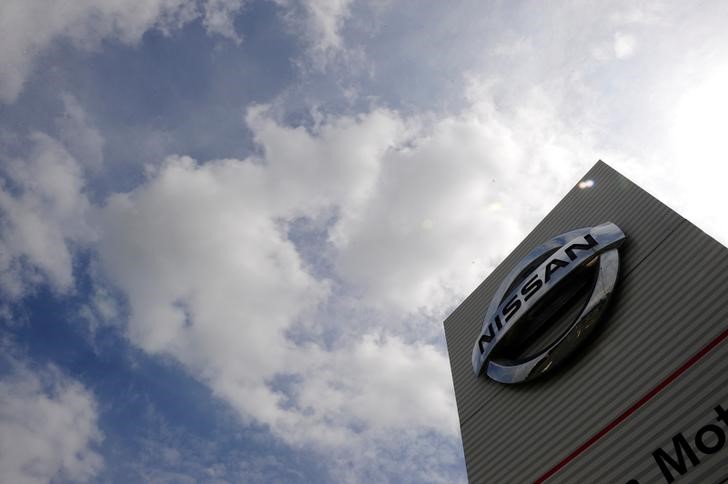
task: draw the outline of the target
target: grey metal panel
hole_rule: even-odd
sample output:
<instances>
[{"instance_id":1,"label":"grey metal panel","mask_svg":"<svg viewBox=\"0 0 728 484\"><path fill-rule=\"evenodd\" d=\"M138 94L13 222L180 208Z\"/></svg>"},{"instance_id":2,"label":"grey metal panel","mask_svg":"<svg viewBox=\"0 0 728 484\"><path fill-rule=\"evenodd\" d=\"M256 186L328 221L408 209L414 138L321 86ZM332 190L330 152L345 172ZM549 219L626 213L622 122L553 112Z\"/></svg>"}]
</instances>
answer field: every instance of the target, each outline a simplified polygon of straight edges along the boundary
<instances>
[{"instance_id":1,"label":"grey metal panel","mask_svg":"<svg viewBox=\"0 0 728 484\"><path fill-rule=\"evenodd\" d=\"M671 437L680 431L688 438L692 437L703 424L716 422L713 407L721 403L728 410L728 374L725 370L724 362L728 356L728 345L722 345L689 370L690 374L677 380L656 396L649 406L642 408L636 418L627 420L554 477L553 482L626 482L630 479L638 479L641 484L665 482L651 454L658 446L666 450L671 448ZM703 459L700 465L685 475L695 482L704 482L714 480L714 471L709 471L716 459L725 462L725 457L715 454ZM716 469L722 478L728 471L725 467ZM703 479L698 478L702 473Z\"/></svg>"},{"instance_id":2,"label":"grey metal panel","mask_svg":"<svg viewBox=\"0 0 728 484\"><path fill-rule=\"evenodd\" d=\"M480 286L444 322L470 482L529 482L539 477L620 414L719 333L728 321L728 251L673 211L600 161L584 176L595 181L594 187L584 190L575 187ZM533 247L555 235L579 227L599 224L608 221L615 222L629 237L622 249L622 273L620 286L598 337L570 363L542 381L519 386L506 386L473 375L470 360L471 348L479 332L487 306L501 279ZM614 465L635 455L628 450L649 437L671 439L650 426L652 421L672 422L670 429L689 424L690 415L678 416L676 404L686 399L653 400L629 418L643 439L634 439L635 445L595 446L560 472L549 482L616 482L634 467ZM706 463L695 471L704 478L717 480L727 472L721 465L710 475L711 463ZM718 395L718 389L727 387L721 378L708 378L708 394ZM725 358L718 358L716 364L725 371ZM626 430L608 436L617 440ZM680 382L689 387L691 379Z\"/></svg>"}]
</instances>

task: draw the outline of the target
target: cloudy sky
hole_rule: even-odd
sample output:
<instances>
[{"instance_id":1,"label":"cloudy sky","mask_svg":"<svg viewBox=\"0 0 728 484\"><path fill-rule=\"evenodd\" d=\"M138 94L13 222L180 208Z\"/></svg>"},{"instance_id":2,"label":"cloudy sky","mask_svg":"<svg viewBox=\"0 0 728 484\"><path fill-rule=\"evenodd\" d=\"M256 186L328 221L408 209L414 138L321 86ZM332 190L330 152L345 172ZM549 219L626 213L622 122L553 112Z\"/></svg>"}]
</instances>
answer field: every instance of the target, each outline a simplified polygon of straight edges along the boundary
<instances>
[{"instance_id":1,"label":"cloudy sky","mask_svg":"<svg viewBox=\"0 0 728 484\"><path fill-rule=\"evenodd\" d=\"M723 242L728 242L726 167L728 144L728 3L719 1L483 2L312 0L6 0L0 3L0 481L19 483L62 482L463 482L465 471L442 321L599 158L603 159Z\"/></svg>"}]
</instances>

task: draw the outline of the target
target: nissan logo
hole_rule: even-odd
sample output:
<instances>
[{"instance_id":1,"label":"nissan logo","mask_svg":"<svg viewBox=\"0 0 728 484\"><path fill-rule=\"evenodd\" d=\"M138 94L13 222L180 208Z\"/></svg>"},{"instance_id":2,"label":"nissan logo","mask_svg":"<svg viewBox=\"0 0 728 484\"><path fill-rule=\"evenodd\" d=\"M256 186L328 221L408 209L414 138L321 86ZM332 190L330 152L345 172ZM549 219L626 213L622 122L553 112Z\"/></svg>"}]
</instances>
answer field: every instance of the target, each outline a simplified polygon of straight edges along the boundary
<instances>
[{"instance_id":1,"label":"nissan logo","mask_svg":"<svg viewBox=\"0 0 728 484\"><path fill-rule=\"evenodd\" d=\"M614 290L619 270L619 258L618 249L625 239L625 234L614 223L609 222L593 227L574 230L555 237L534 249L512 270L499 287L488 308L480 334L475 343L472 354L473 371L478 377L487 366L486 374L492 379L502 383L516 383L531 380L540 376L557 366L580 346L592 332L605 309ZM537 329L548 317L539 318L539 313L544 312L553 315L555 308L548 308L556 295L571 287L563 282L571 275L598 264L591 291L585 304L574 320L562 334L544 348L529 356L516 358L507 356L515 348L522 348Z\"/></svg>"}]
</instances>

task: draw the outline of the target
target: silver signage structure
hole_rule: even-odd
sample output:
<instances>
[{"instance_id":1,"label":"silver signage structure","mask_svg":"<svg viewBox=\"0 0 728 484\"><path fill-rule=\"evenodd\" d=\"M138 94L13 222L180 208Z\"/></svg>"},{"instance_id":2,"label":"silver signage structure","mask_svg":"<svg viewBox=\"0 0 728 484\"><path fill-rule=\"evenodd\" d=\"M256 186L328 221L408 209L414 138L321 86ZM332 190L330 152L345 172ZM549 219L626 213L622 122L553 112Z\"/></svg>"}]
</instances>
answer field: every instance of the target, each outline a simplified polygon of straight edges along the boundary
<instances>
[{"instance_id":1,"label":"silver signage structure","mask_svg":"<svg viewBox=\"0 0 728 484\"><path fill-rule=\"evenodd\" d=\"M473 483L530 482L541 484L594 482L630 484L723 483L728 476L728 249L605 163L599 162L573 184L572 189L447 318L444 324L468 478Z\"/></svg>"}]
</instances>

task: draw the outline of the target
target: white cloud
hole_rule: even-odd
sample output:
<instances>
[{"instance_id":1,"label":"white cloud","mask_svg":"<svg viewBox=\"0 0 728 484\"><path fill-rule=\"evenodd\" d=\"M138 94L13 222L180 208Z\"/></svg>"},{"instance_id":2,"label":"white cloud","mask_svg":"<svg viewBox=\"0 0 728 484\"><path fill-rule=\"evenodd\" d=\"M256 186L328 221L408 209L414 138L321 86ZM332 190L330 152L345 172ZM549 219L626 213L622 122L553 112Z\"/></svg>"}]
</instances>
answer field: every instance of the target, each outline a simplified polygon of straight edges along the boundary
<instances>
[{"instance_id":1,"label":"white cloud","mask_svg":"<svg viewBox=\"0 0 728 484\"><path fill-rule=\"evenodd\" d=\"M635 37L629 34L617 32L614 37L614 50L615 56L619 59L625 59L633 56L636 50L637 43Z\"/></svg>"},{"instance_id":2,"label":"white cloud","mask_svg":"<svg viewBox=\"0 0 728 484\"><path fill-rule=\"evenodd\" d=\"M94 448L102 438L97 425L97 410L94 398L81 384L63 375L54 367L38 370L32 370L18 361L12 361L12 373L0 378L0 481L21 484L45 483L55 479L67 481L84 482L91 480L103 468L103 460Z\"/></svg>"},{"instance_id":3,"label":"white cloud","mask_svg":"<svg viewBox=\"0 0 728 484\"><path fill-rule=\"evenodd\" d=\"M190 158L170 158L148 185L131 194L112 197L102 214L100 256L113 281L128 295L131 311L129 331L132 340L147 351L173 354L203 379L214 381L222 375L232 375L231 379L246 395L243 409L265 420L263 413L276 409L276 397L261 381L276 371L288 360L284 330L305 312L314 309L327 293L327 285L314 279L304 271L298 254L276 218L290 208L285 200L279 203L263 168L253 163L225 160L198 167Z\"/></svg>"},{"instance_id":4,"label":"white cloud","mask_svg":"<svg viewBox=\"0 0 728 484\"><path fill-rule=\"evenodd\" d=\"M315 38L315 48L320 51L325 51L331 49L337 49L342 47L340 35L341 28L344 21L348 15L352 0L307 0L304 3L309 18L310 28Z\"/></svg>"},{"instance_id":5,"label":"white cloud","mask_svg":"<svg viewBox=\"0 0 728 484\"><path fill-rule=\"evenodd\" d=\"M19 0L9 0L0 4L0 76L0 99L6 102L12 102L22 90L24 81L31 70L37 56L47 50L55 42L62 39L70 41L80 48L94 49L102 39L111 38L127 43L137 42L146 30L153 27L172 28L188 20L192 13L183 0L170 0L115 2L100 3L91 1L61 2L38 0L31 1Z\"/></svg>"},{"instance_id":6,"label":"white cloud","mask_svg":"<svg viewBox=\"0 0 728 484\"><path fill-rule=\"evenodd\" d=\"M676 184L683 199L680 207L688 217L723 243L728 243L728 234L723 207L728 203L728 194L725 189L728 179L727 158L728 140L725 134L725 127L728 120L728 95L725 90L725 86L728 81L728 66L721 65L698 71L693 83L676 100L668 146L674 150L672 155L676 160L677 170Z\"/></svg>"},{"instance_id":7,"label":"white cloud","mask_svg":"<svg viewBox=\"0 0 728 484\"><path fill-rule=\"evenodd\" d=\"M596 158L589 148L588 139L568 133L550 101L538 89L526 94L516 109L497 103L488 84L474 82L470 90L471 107L461 113L437 119L410 139L408 144L385 152L376 184L368 191L367 198L342 211L342 216L332 232L339 275L362 290L368 304L379 305L393 304L404 312L422 309L439 314L474 288L512 248L529 227L533 225L569 186L574 173L584 171Z\"/></svg>"},{"instance_id":8,"label":"white cloud","mask_svg":"<svg viewBox=\"0 0 728 484\"><path fill-rule=\"evenodd\" d=\"M105 41L114 41L130 45L138 44L145 32L154 29L169 33L200 17L207 32L225 37L239 44L243 38L234 25L235 18L243 9L247 0L135 0L104 2L85 0L62 2L51 0L7 0L0 3L0 102L12 103L22 91L25 81L34 68L40 56L52 50L55 44L65 41L82 50L95 50ZM284 8L282 14L309 46L312 58L323 64L334 54L343 52L341 30L350 13L351 0L273 0Z\"/></svg>"},{"instance_id":9,"label":"white cloud","mask_svg":"<svg viewBox=\"0 0 728 484\"><path fill-rule=\"evenodd\" d=\"M5 169L0 172L0 276L0 288L7 295L13 298L21 297L31 285L46 280L55 291L64 292L74 288L72 251L74 246L90 243L94 236L93 231L86 222L90 205L84 193L84 181L81 167L58 141L42 133L35 133L30 137L32 149L26 159L5 159Z\"/></svg>"},{"instance_id":10,"label":"white cloud","mask_svg":"<svg viewBox=\"0 0 728 484\"><path fill-rule=\"evenodd\" d=\"M60 140L75 159L82 163L85 168L93 170L100 170L103 160L104 138L88 117L86 112L75 97L69 94L64 94L62 98L64 106L64 112L56 121L59 131Z\"/></svg>"},{"instance_id":11,"label":"white cloud","mask_svg":"<svg viewBox=\"0 0 728 484\"><path fill-rule=\"evenodd\" d=\"M381 170L382 159L387 151L407 140L410 129L405 120L392 111L380 109L357 116L324 117L309 131L302 127L288 127L275 122L263 106L248 111L247 121L254 134L256 142L261 145L265 153L265 175L275 202L273 206L286 209L281 214L291 216L310 215L327 206L353 206L368 198Z\"/></svg>"},{"instance_id":12,"label":"white cloud","mask_svg":"<svg viewBox=\"0 0 728 484\"><path fill-rule=\"evenodd\" d=\"M358 118L332 117L310 132L300 128L284 127L254 112L248 122L265 151L269 176L291 196L322 206L328 204L338 208L339 217L329 232L337 274L364 296L368 306L398 308L407 311L442 309L473 287L491 267L498 254L493 255L495 246L504 251L515 242L520 230L511 217L493 210L494 204L507 202L509 191L504 188L512 183L523 184L526 173L535 171L546 163L572 163L584 151L572 137L563 136L559 142L581 151L571 154L551 140L536 148L535 142L553 138L560 126L556 122L545 133L541 119L528 120L538 111L520 113L520 126L513 130L506 126L506 115L493 110L492 99L485 99L472 110L436 121L422 117L404 118L392 112L379 110ZM514 136L529 137L534 141L520 146ZM528 198L531 203L541 204L533 197ZM489 257L482 249L490 246Z\"/></svg>"},{"instance_id":13,"label":"white cloud","mask_svg":"<svg viewBox=\"0 0 728 484\"><path fill-rule=\"evenodd\" d=\"M261 158L218 160L200 164L187 157L170 157L144 184L132 192L113 196L99 213L100 256L106 277L126 294L131 312L127 331L132 341L150 353L172 356L238 411L243 418L268 425L274 434L293 445L311 445L345 461L352 459L371 470L380 461L397 468L396 453L416 445L433 446L458 434L447 356L431 343L433 328L407 335L398 321L425 312L439 318L448 307L464 297L573 182L573 173L583 171L593 160L586 140L567 133L549 99L535 89L517 106L495 102L492 84L473 82L469 94L471 108L439 119L425 115L408 117L389 110L376 109L358 116L319 115L311 128L283 126L263 107L249 110L247 121L262 152ZM333 218L316 226L325 233L321 256L332 264L330 279L316 278L288 235L292 222L301 217L324 218L333 213ZM328 308L347 298L353 301L352 320ZM336 468L341 480L354 479L344 468ZM326 333L332 323L349 329ZM365 314L373 309L378 318L367 322Z\"/></svg>"},{"instance_id":14,"label":"white cloud","mask_svg":"<svg viewBox=\"0 0 728 484\"><path fill-rule=\"evenodd\" d=\"M457 422L446 355L428 343L410 343L377 328L351 339L338 341L333 350L318 340L297 344L288 334L302 322L315 326L316 309L328 301L330 282L311 277L295 246L287 237L287 223L298 216L315 216L333 205L356 205L371 196L369 189L378 175L385 151L406 132L405 123L396 114L378 110L360 118L333 118L311 131L280 126L259 110L252 110L248 119L265 151L265 160L219 160L200 165L185 157L170 157L145 185L128 194L113 196L99 214L100 256L107 278L126 293L131 313L127 331L132 341L150 353L173 356L241 413L241 417L266 424L284 441L350 453L375 439L384 443L394 441L386 429L399 428L408 443L430 431L442 436L457 435Z\"/></svg>"},{"instance_id":15,"label":"white cloud","mask_svg":"<svg viewBox=\"0 0 728 484\"><path fill-rule=\"evenodd\" d=\"M239 42L239 37L233 26L233 17L244 5L244 0L207 0L201 13L197 0L136 0L105 2L98 2L91 0L80 0L69 2L60 2L52 0L7 0L0 3L0 102L13 102L23 89L23 85L40 55L48 51L59 41L69 41L79 49L90 50L97 49L103 40L110 40L132 45L138 43L146 31L154 28L167 33L202 15L202 20L208 32L225 36Z\"/></svg>"},{"instance_id":16,"label":"white cloud","mask_svg":"<svg viewBox=\"0 0 728 484\"><path fill-rule=\"evenodd\" d=\"M204 15L203 24L209 33L216 33L232 40L239 44L242 42L242 37L236 30L234 24L235 17L243 8L247 2L244 0L206 0L204 4Z\"/></svg>"},{"instance_id":17,"label":"white cloud","mask_svg":"<svg viewBox=\"0 0 728 484\"><path fill-rule=\"evenodd\" d=\"M353 0L273 0L278 4L284 7L286 11L284 16L291 27L302 35L309 45L309 54L318 66L322 67L336 55L345 53L345 47L342 37L342 32L345 22L349 18Z\"/></svg>"},{"instance_id":18,"label":"white cloud","mask_svg":"<svg viewBox=\"0 0 728 484\"><path fill-rule=\"evenodd\" d=\"M456 411L448 382L450 375L447 357L431 345L422 343L407 343L399 338L370 333L336 350L311 355L309 359L312 363L304 374L305 379L295 392L298 410L311 412L303 420L288 430L299 440L305 440L331 423L337 423L341 429L349 429L358 425L381 432L391 429L412 429L417 433L433 430L443 435L457 435ZM306 420L316 422L315 426L306 425ZM344 435L348 440L353 437L346 431ZM331 442L341 446L347 442Z\"/></svg>"}]
</instances>

